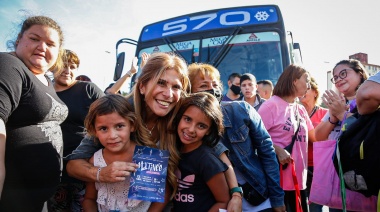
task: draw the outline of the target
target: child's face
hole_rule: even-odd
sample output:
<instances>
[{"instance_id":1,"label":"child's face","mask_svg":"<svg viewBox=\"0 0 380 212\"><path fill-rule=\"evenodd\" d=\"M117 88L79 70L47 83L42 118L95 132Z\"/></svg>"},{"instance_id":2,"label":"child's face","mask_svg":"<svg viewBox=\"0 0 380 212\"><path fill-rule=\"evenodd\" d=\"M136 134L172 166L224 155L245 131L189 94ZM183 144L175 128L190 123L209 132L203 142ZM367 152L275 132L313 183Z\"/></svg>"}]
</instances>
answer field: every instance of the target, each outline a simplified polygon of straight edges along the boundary
<instances>
[{"instance_id":1,"label":"child's face","mask_svg":"<svg viewBox=\"0 0 380 212\"><path fill-rule=\"evenodd\" d=\"M189 152L199 147L202 143L202 139L204 136L209 134L211 125L211 119L204 114L198 107L194 106L190 106L184 113L180 120L177 130L180 139L183 144L182 152Z\"/></svg>"},{"instance_id":2,"label":"child's face","mask_svg":"<svg viewBox=\"0 0 380 212\"><path fill-rule=\"evenodd\" d=\"M95 122L95 132L96 136L104 147L108 150L112 152L122 152L128 148L130 144L130 135L134 130L134 126L126 119L121 116L118 113L114 112L113 113L99 116L96 117Z\"/></svg>"}]
</instances>

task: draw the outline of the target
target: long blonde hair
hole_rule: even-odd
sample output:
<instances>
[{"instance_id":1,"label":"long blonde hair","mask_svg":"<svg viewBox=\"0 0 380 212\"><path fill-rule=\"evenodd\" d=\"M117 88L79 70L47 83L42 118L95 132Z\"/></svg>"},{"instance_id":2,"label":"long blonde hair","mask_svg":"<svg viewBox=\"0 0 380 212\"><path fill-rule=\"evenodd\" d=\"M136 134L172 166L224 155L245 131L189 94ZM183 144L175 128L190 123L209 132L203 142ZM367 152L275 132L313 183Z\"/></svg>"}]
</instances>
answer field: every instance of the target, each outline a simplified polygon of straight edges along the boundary
<instances>
[{"instance_id":1,"label":"long blonde hair","mask_svg":"<svg viewBox=\"0 0 380 212\"><path fill-rule=\"evenodd\" d=\"M146 111L147 106L144 100L144 95L141 94L139 89L141 85L145 85L152 80L156 85L159 80L166 70L171 69L175 70L179 74L182 85L183 92L181 92L181 97L184 97L191 87L189 82L186 62L175 54L165 53L158 52L151 55L142 69L141 73L137 80L129 97L133 97L136 115L140 116L142 121L146 121L147 116ZM168 150L170 154L168 169L168 180L173 190L171 197L174 197L177 187L177 178L175 174L180 158L179 153L176 147L176 135L172 130L168 130L168 124L170 119L175 116L172 109L166 116L159 118L156 126L159 133L159 149ZM145 93L146 96L151 95L151 90Z\"/></svg>"}]
</instances>

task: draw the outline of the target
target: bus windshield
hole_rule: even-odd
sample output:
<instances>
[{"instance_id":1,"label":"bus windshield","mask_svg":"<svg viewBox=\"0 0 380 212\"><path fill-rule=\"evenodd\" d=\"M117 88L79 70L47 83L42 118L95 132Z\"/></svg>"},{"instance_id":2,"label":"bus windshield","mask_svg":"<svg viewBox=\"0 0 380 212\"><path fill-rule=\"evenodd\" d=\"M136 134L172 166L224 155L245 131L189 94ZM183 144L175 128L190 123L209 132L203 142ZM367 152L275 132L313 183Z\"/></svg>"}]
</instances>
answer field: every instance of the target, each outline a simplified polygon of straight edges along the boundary
<instances>
[{"instance_id":1,"label":"bus windshield","mask_svg":"<svg viewBox=\"0 0 380 212\"><path fill-rule=\"evenodd\" d=\"M154 52L173 52L183 57L189 65L194 62L200 62L214 65L220 71L222 81L224 86L224 90L228 90L226 80L231 73L251 73L259 80L266 79L270 80L275 84L283 69L281 52L280 37L277 32L265 32L238 34L232 37L226 36L211 37L197 40L190 40L172 43L168 42L162 45L141 49L137 56L141 56L143 52L153 53Z\"/></svg>"}]
</instances>

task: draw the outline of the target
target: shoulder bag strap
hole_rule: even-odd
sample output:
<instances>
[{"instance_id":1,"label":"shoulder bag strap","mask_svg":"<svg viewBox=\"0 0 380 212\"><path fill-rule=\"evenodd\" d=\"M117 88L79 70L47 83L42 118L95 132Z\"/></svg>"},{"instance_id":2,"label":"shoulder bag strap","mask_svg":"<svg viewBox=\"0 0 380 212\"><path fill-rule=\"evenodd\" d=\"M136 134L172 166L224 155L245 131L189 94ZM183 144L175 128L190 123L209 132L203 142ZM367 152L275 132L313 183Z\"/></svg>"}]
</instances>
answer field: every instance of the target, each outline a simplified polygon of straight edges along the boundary
<instances>
[{"instance_id":1,"label":"shoulder bag strap","mask_svg":"<svg viewBox=\"0 0 380 212\"><path fill-rule=\"evenodd\" d=\"M292 139L291 143L287 146L285 148L291 155L292 151L292 150L296 139L300 128L300 117L299 117L300 115L298 111L298 107L296 105L296 111L297 115L296 120L297 118L297 128L292 138Z\"/></svg>"},{"instance_id":2,"label":"shoulder bag strap","mask_svg":"<svg viewBox=\"0 0 380 212\"><path fill-rule=\"evenodd\" d=\"M292 154L292 150L296 139L300 128L300 117L299 117L300 115L298 111L298 107L296 105L297 118L296 116L297 122L297 128L292 138L292 140L290 144L283 149L287 150L290 154ZM288 165L288 163L287 163L283 165L282 164L282 169L286 169Z\"/></svg>"},{"instance_id":3,"label":"shoulder bag strap","mask_svg":"<svg viewBox=\"0 0 380 212\"><path fill-rule=\"evenodd\" d=\"M342 210L345 212L347 211L346 206L346 194L345 183L344 181L342 168L340 158L339 143L339 139L341 132L342 134L342 129L341 129L337 138L336 146L336 150L335 152L337 159L339 169L339 173L338 173L340 181L340 187L342 202ZM346 119L347 115L348 112L346 112L342 121L341 127L343 127L344 123Z\"/></svg>"}]
</instances>

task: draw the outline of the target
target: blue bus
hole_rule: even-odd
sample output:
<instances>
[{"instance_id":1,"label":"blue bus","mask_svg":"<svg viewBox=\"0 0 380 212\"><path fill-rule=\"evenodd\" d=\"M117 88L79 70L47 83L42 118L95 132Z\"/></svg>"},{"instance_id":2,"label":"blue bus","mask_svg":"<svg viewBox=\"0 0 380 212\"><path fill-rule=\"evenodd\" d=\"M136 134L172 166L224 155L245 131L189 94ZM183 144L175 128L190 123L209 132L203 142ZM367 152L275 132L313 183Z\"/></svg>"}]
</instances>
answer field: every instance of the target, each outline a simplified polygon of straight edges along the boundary
<instances>
[{"instance_id":1,"label":"blue bus","mask_svg":"<svg viewBox=\"0 0 380 212\"><path fill-rule=\"evenodd\" d=\"M116 81L121 75L125 54L124 52L118 53L118 46L122 43L126 43L136 45L136 51L135 55L140 58L143 52L149 53L160 52L173 52L183 57L188 64L195 62L207 63L216 67L220 72L225 91L228 89L227 84L228 76L232 73L251 73L259 80L270 80L275 84L285 67L292 63L302 63L302 58L299 44L293 42L292 33L286 31L280 9L277 5L262 5L258 6L249 6L218 9L194 13L173 18L146 25L142 30L138 41L132 39L124 38L118 41L116 45L117 64L115 70L114 80Z\"/></svg>"}]
</instances>

